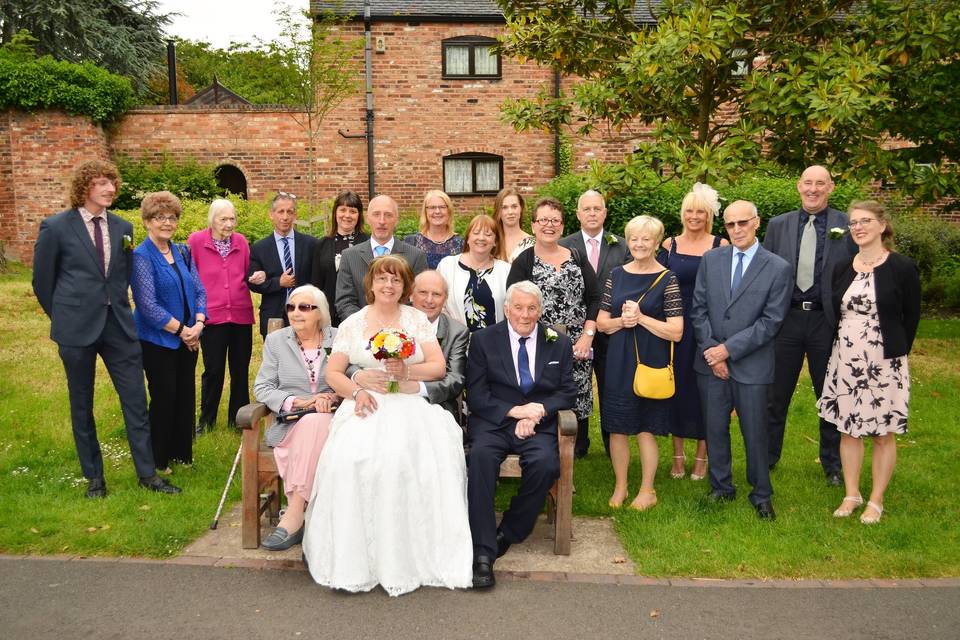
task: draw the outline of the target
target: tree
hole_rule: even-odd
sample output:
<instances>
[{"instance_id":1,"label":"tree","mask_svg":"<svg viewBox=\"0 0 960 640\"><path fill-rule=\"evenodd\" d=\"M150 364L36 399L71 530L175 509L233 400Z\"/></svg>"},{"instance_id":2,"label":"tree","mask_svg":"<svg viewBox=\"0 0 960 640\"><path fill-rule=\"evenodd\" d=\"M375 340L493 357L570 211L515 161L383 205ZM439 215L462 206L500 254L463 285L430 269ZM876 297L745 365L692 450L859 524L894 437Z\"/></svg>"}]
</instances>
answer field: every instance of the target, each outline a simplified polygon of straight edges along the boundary
<instances>
[{"instance_id":1,"label":"tree","mask_svg":"<svg viewBox=\"0 0 960 640\"><path fill-rule=\"evenodd\" d=\"M0 5L0 44L7 44L20 30L27 30L37 41L36 50L39 55L48 54L57 59L73 62L91 62L112 72L130 78L138 92L142 92L159 67L154 61L159 59L164 47L163 29L170 21L170 14L157 13L158 2L154 0L4 0Z\"/></svg>"},{"instance_id":2,"label":"tree","mask_svg":"<svg viewBox=\"0 0 960 640\"><path fill-rule=\"evenodd\" d=\"M638 16L654 4L629 0L498 0L508 22L501 49L507 55L548 65L577 78L571 90L557 99L548 94L506 101L503 116L519 130L536 127L575 127L579 136L605 131L608 136L636 142L636 151L615 167L594 167L599 183L625 186L649 176L651 167L661 167L685 179L732 179L765 158L795 170L812 162L828 163L844 178L894 177L909 169L909 158L886 151L886 143L896 134L919 142L939 136L934 130L916 131L920 120L899 114L897 89L915 99L915 110L931 109L950 95L950 84L944 79L932 96L904 80L913 74L952 70L958 53L958 11L951 0L813 0L807 3L790 0L666 0L660 4L655 25L645 26ZM928 178L955 185L955 169L928 172ZM940 144L937 148L946 154L949 145Z\"/></svg>"}]
</instances>

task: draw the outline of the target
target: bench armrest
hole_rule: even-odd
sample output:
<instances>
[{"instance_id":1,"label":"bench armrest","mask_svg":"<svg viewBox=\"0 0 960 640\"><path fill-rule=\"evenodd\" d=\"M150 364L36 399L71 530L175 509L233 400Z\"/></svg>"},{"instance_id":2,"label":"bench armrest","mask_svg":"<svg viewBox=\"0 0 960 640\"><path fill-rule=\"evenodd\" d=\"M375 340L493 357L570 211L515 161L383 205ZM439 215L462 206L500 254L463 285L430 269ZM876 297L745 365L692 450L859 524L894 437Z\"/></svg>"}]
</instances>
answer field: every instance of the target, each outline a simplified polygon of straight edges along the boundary
<instances>
[{"instance_id":1,"label":"bench armrest","mask_svg":"<svg viewBox=\"0 0 960 640\"><path fill-rule=\"evenodd\" d=\"M251 429L261 421L270 411L268 407L262 403L255 402L246 405L240 408L237 414L236 421L238 428L243 429Z\"/></svg>"},{"instance_id":2,"label":"bench armrest","mask_svg":"<svg viewBox=\"0 0 960 640\"><path fill-rule=\"evenodd\" d=\"M562 410L558 412L558 435L563 436L576 436L578 429L578 422L575 413L571 410Z\"/></svg>"}]
</instances>

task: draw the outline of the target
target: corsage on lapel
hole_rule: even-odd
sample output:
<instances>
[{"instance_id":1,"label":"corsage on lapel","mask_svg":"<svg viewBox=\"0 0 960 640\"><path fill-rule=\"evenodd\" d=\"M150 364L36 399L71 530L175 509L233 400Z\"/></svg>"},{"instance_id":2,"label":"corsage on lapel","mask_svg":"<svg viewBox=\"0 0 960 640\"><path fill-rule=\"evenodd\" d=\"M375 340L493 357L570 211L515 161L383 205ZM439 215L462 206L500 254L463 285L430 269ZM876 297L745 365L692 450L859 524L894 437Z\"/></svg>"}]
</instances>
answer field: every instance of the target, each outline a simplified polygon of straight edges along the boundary
<instances>
[{"instance_id":1,"label":"corsage on lapel","mask_svg":"<svg viewBox=\"0 0 960 640\"><path fill-rule=\"evenodd\" d=\"M551 328L547 327L545 330L545 341L548 343L553 343L558 339L558 335L556 331Z\"/></svg>"},{"instance_id":2,"label":"corsage on lapel","mask_svg":"<svg viewBox=\"0 0 960 640\"><path fill-rule=\"evenodd\" d=\"M122 238L123 246L124 251L128 252L132 251L134 247L133 243L133 239L130 235L124 234Z\"/></svg>"},{"instance_id":3,"label":"corsage on lapel","mask_svg":"<svg viewBox=\"0 0 960 640\"><path fill-rule=\"evenodd\" d=\"M616 235L612 234L613 233L608 233L606 237L606 241L608 245L612 246L618 244L619 240Z\"/></svg>"},{"instance_id":4,"label":"corsage on lapel","mask_svg":"<svg viewBox=\"0 0 960 640\"><path fill-rule=\"evenodd\" d=\"M842 238L846 234L847 230L841 227L834 227L829 230L829 238L835 240Z\"/></svg>"}]
</instances>

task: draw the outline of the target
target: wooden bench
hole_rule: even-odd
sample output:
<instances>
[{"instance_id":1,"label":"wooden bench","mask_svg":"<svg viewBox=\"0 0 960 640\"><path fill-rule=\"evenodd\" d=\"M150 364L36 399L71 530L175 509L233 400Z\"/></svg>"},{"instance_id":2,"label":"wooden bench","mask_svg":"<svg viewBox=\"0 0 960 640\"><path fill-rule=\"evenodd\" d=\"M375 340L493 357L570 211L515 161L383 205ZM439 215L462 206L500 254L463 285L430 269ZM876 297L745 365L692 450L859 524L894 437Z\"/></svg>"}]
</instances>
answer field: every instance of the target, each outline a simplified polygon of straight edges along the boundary
<instances>
[{"instance_id":1,"label":"wooden bench","mask_svg":"<svg viewBox=\"0 0 960 640\"><path fill-rule=\"evenodd\" d=\"M242 548L253 549L259 547L261 541L260 520L264 513L273 524L279 517L282 488L272 449L263 443L262 436L265 427L274 421L271 411L263 403L252 403L240 408L235 422L242 432L241 472L242 502ZM569 555L572 535L573 458L578 424L575 414L569 410L558 412L558 443L560 458L560 477L550 492L547 501L547 521L554 526L554 554ZM520 478L519 455L510 455L501 464L500 477ZM268 333L283 326L280 320L271 319L268 325Z\"/></svg>"}]
</instances>

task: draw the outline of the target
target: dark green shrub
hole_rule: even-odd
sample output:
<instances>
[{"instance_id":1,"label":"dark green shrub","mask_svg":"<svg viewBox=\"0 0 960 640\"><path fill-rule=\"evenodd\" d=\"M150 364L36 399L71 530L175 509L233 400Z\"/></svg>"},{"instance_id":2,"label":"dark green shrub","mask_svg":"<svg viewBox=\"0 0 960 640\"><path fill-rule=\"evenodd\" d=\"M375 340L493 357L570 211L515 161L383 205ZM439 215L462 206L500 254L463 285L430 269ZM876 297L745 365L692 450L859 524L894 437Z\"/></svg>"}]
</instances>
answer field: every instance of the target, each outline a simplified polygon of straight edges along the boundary
<instances>
[{"instance_id":1,"label":"dark green shrub","mask_svg":"<svg viewBox=\"0 0 960 640\"><path fill-rule=\"evenodd\" d=\"M192 199L209 201L224 194L224 190L217 185L214 173L214 165L204 165L191 158L176 161L172 156L164 155L159 162L152 163L145 159L135 160L119 155L115 160L122 177L122 183L114 205L121 209L133 209L138 207L144 195L151 192L166 190L173 193L182 199Z\"/></svg>"},{"instance_id":2,"label":"dark green shrub","mask_svg":"<svg viewBox=\"0 0 960 640\"><path fill-rule=\"evenodd\" d=\"M896 250L916 260L920 274L923 300L926 307L960 312L960 228L955 224L931 215L918 212L893 216Z\"/></svg>"}]
</instances>

